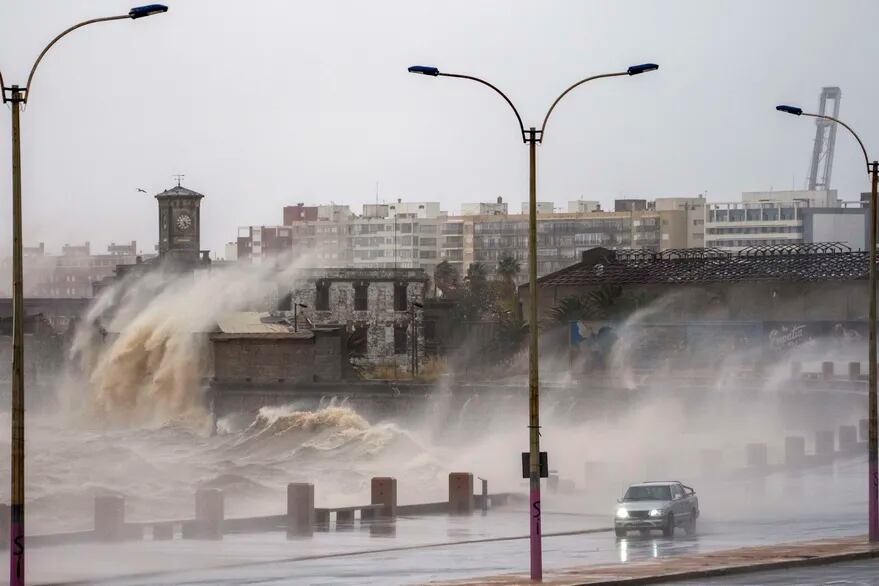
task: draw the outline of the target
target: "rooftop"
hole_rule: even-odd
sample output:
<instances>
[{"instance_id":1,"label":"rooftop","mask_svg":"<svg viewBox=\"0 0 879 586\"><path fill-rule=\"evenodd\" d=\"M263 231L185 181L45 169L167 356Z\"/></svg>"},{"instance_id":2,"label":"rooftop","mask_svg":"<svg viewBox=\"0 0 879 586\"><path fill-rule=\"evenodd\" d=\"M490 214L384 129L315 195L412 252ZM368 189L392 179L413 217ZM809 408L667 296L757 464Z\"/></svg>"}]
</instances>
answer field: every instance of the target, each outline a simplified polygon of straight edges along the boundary
<instances>
[{"instance_id":1,"label":"rooftop","mask_svg":"<svg viewBox=\"0 0 879 586\"><path fill-rule=\"evenodd\" d=\"M157 198L182 197L203 198L204 195L184 187L180 186L175 186L160 193L155 196Z\"/></svg>"},{"instance_id":2,"label":"rooftop","mask_svg":"<svg viewBox=\"0 0 879 586\"><path fill-rule=\"evenodd\" d=\"M656 252L645 250L627 250L611 251L600 247L585 252L583 261L538 279L538 286L599 286L607 284L677 284L723 282L782 281L826 281L867 279L870 253L863 251L852 251L842 243L821 243L817 244L792 244L748 247L735 254L714 248L679 249Z\"/></svg>"}]
</instances>

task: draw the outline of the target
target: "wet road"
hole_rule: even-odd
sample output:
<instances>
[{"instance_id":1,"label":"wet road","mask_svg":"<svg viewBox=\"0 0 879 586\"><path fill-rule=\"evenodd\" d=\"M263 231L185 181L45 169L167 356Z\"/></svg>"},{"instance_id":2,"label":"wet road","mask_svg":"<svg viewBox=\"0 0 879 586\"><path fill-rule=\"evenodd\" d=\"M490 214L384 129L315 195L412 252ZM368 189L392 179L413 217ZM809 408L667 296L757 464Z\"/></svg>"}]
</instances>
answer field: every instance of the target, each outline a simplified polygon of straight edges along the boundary
<instances>
[{"instance_id":1,"label":"wet road","mask_svg":"<svg viewBox=\"0 0 879 586\"><path fill-rule=\"evenodd\" d=\"M31 550L30 571L33 583L75 582L119 586L155 586L161 584L213 585L218 584L407 584L526 571L528 566L527 517L524 511L491 511L488 516L401 518L391 533L359 528L352 531L316 533L313 539L288 542L282 534L230 535L221 542L176 541L74 546ZM544 562L547 569L605 563L628 563L641 560L749 546L865 534L864 461L844 463L796 476L778 474L763 483L745 482L699 488L703 513L696 537L684 536L616 539L611 532L549 536L544 538ZM606 515L544 514L544 531L548 534L607 527L610 520ZM547 509L552 509L552 498L547 494Z\"/></svg>"},{"instance_id":2,"label":"wet road","mask_svg":"<svg viewBox=\"0 0 879 586\"><path fill-rule=\"evenodd\" d=\"M682 585L756 585L819 586L823 585L846 586L873 586L879 583L879 559L866 560L810 567L788 569L711 579L701 579L697 581L681 581L672 583Z\"/></svg>"}]
</instances>

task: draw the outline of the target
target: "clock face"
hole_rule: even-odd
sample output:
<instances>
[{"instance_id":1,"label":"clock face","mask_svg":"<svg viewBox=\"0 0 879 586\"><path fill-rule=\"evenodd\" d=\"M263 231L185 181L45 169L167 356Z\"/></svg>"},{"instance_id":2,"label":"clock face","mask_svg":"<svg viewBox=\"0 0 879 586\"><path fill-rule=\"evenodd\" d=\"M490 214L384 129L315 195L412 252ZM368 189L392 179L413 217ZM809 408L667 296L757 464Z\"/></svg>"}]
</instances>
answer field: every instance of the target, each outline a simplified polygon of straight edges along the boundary
<instances>
[{"instance_id":1,"label":"clock face","mask_svg":"<svg viewBox=\"0 0 879 586\"><path fill-rule=\"evenodd\" d=\"M192 220L191 216L185 213L180 213L176 218L176 224L179 229L184 231L189 229L192 225Z\"/></svg>"}]
</instances>

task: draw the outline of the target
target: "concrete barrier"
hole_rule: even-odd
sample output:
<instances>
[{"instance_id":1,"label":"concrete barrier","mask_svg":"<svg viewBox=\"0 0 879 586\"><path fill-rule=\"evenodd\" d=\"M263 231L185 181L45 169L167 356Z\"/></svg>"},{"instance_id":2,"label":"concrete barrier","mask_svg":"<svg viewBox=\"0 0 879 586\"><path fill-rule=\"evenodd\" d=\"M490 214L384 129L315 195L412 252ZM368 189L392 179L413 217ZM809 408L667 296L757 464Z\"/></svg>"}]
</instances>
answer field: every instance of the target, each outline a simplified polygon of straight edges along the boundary
<instances>
[{"instance_id":1,"label":"concrete barrier","mask_svg":"<svg viewBox=\"0 0 879 586\"><path fill-rule=\"evenodd\" d=\"M800 468L806 463L805 448L805 437L799 436L789 436L785 438L785 466L793 468Z\"/></svg>"},{"instance_id":2,"label":"concrete barrier","mask_svg":"<svg viewBox=\"0 0 879 586\"><path fill-rule=\"evenodd\" d=\"M153 525L152 538L156 541L162 541L173 540L174 536L174 524L169 522L165 523L157 523Z\"/></svg>"},{"instance_id":3,"label":"concrete barrier","mask_svg":"<svg viewBox=\"0 0 879 586\"><path fill-rule=\"evenodd\" d=\"M306 483L289 483L287 489L287 538L298 537L309 537L313 535L313 528L315 520L314 499L314 485Z\"/></svg>"},{"instance_id":4,"label":"concrete barrier","mask_svg":"<svg viewBox=\"0 0 879 586\"><path fill-rule=\"evenodd\" d=\"M824 361L826 362L822 362L821 368L822 378L826 380L832 379L834 375L834 363L829 361Z\"/></svg>"},{"instance_id":5,"label":"concrete barrier","mask_svg":"<svg viewBox=\"0 0 879 586\"><path fill-rule=\"evenodd\" d=\"M224 519L224 496L222 491L218 489L201 489L196 492L195 499L195 520L182 522L182 538L187 539L197 539L220 540L223 534L222 530Z\"/></svg>"},{"instance_id":6,"label":"concrete barrier","mask_svg":"<svg viewBox=\"0 0 879 586\"><path fill-rule=\"evenodd\" d=\"M95 496L94 507L94 530L96 539L100 541L109 542L123 541L125 535L125 527L124 512L125 502L123 497L110 495Z\"/></svg>"},{"instance_id":7,"label":"concrete barrier","mask_svg":"<svg viewBox=\"0 0 879 586\"><path fill-rule=\"evenodd\" d=\"M397 482L395 478L387 477L375 477L371 479L371 504L376 505L383 505L383 508L379 509L376 515L383 518L394 518L397 513Z\"/></svg>"},{"instance_id":8,"label":"concrete barrier","mask_svg":"<svg viewBox=\"0 0 879 586\"><path fill-rule=\"evenodd\" d=\"M838 433L839 435L839 448L840 452L845 452L849 453L857 451L858 447L857 440L857 426L844 425L839 427Z\"/></svg>"},{"instance_id":9,"label":"concrete barrier","mask_svg":"<svg viewBox=\"0 0 879 586\"><path fill-rule=\"evenodd\" d=\"M335 525L337 530L346 530L354 527L355 513L354 509L347 509L345 510L340 510L336 512L336 520Z\"/></svg>"},{"instance_id":10,"label":"concrete barrier","mask_svg":"<svg viewBox=\"0 0 879 586\"><path fill-rule=\"evenodd\" d=\"M768 467L768 451L767 444L763 443L749 443L746 447L746 464L748 468L755 469L764 469Z\"/></svg>"},{"instance_id":11,"label":"concrete barrier","mask_svg":"<svg viewBox=\"0 0 879 586\"><path fill-rule=\"evenodd\" d=\"M835 433L831 430L818 430L815 435L815 454L818 460L823 461L833 460L832 459L835 453Z\"/></svg>"},{"instance_id":12,"label":"concrete barrier","mask_svg":"<svg viewBox=\"0 0 879 586\"><path fill-rule=\"evenodd\" d=\"M474 490L473 475L470 473L454 472L449 474L449 513L455 515L468 515L472 514L474 506L474 501L473 494Z\"/></svg>"},{"instance_id":13,"label":"concrete barrier","mask_svg":"<svg viewBox=\"0 0 879 586\"><path fill-rule=\"evenodd\" d=\"M860 362L849 362L848 367L849 380L854 380L852 381L860 380L861 372L861 366Z\"/></svg>"}]
</instances>

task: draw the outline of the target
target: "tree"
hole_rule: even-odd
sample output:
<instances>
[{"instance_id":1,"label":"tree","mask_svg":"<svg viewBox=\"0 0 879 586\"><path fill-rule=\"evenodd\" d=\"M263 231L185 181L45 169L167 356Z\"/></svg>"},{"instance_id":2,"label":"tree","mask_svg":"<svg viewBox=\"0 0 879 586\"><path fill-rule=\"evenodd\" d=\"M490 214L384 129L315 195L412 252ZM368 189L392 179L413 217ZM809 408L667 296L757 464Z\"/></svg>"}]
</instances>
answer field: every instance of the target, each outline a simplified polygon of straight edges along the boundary
<instances>
[{"instance_id":1,"label":"tree","mask_svg":"<svg viewBox=\"0 0 879 586\"><path fill-rule=\"evenodd\" d=\"M457 269L448 262L444 260L436 266L434 274L434 281L438 289L442 292L443 296L447 295L458 286L459 275Z\"/></svg>"},{"instance_id":2,"label":"tree","mask_svg":"<svg viewBox=\"0 0 879 586\"><path fill-rule=\"evenodd\" d=\"M469 265L465 279L466 282L471 293L478 293L485 289L485 285L487 281L487 269L482 263L476 262Z\"/></svg>"},{"instance_id":3,"label":"tree","mask_svg":"<svg viewBox=\"0 0 879 586\"><path fill-rule=\"evenodd\" d=\"M520 262L515 258L511 256L505 256L499 260L497 267L497 271L503 280L507 294L512 297L515 293L515 280L521 270Z\"/></svg>"}]
</instances>

